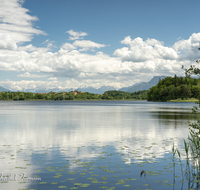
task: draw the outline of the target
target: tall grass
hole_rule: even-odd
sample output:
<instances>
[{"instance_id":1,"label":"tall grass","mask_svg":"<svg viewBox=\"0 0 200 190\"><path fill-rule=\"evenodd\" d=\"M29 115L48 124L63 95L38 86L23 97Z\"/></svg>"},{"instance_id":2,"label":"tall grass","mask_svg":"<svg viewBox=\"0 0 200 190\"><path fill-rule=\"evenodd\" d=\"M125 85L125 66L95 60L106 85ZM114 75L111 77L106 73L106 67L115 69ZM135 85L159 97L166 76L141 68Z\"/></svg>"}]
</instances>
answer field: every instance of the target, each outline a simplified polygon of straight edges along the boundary
<instances>
[{"instance_id":1,"label":"tall grass","mask_svg":"<svg viewBox=\"0 0 200 190\"><path fill-rule=\"evenodd\" d=\"M186 164L186 168L185 171L183 171L182 166L182 160L180 152L177 147L176 151L173 143L172 151L173 155L176 154L178 155L179 160L181 167L182 174L182 178L184 179L183 172L185 173L186 177L188 180L188 188L194 188L194 186L199 187L200 183L199 184L200 180L200 119L197 119L196 123L190 123L189 126L189 135L187 140L184 140L184 148ZM192 113L198 113L198 109L195 105L192 109ZM200 101L196 102L200 108L200 102Z\"/></svg>"}]
</instances>

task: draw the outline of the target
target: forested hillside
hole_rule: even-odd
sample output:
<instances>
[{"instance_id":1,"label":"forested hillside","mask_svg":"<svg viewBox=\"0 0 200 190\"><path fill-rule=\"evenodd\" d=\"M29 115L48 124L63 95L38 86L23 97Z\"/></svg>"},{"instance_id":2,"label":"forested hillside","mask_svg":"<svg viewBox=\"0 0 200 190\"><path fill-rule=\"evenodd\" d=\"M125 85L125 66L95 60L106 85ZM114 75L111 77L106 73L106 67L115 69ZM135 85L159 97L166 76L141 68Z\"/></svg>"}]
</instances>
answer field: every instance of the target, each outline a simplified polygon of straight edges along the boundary
<instances>
[{"instance_id":1,"label":"forested hillside","mask_svg":"<svg viewBox=\"0 0 200 190\"><path fill-rule=\"evenodd\" d=\"M159 81L157 85L150 88L147 94L147 100L150 101L168 101L173 99L177 99L181 98L182 99L195 98L199 98L200 94L200 79L197 79L188 77L182 78L184 77L177 77L176 75L173 77L168 77L163 79Z\"/></svg>"}]
</instances>

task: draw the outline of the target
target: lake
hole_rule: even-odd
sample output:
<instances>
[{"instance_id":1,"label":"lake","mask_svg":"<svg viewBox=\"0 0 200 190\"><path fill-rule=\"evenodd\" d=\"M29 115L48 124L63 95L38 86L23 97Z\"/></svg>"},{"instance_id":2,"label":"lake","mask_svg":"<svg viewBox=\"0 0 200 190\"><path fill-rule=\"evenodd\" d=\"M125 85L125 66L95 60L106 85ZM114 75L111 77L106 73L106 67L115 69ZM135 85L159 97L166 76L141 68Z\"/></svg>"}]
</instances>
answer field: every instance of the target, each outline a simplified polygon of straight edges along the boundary
<instances>
[{"instance_id":1,"label":"lake","mask_svg":"<svg viewBox=\"0 0 200 190\"><path fill-rule=\"evenodd\" d=\"M173 160L171 149L172 151L173 142L181 150L183 146L183 139L188 138L188 121L193 122L197 119L197 115L191 113L191 108L196 104L192 103L160 103L141 101L0 101L0 157L1 163L0 180L0 189L24 189L28 190L33 189L39 190L62 189L106 189L110 190L114 189L118 190L131 189L148 189L159 190L171 189L175 190L192 188L187 176L185 161ZM144 175L140 178L140 174L142 170L147 171L147 179ZM193 188L198 189L198 183L193 182Z\"/></svg>"}]
</instances>

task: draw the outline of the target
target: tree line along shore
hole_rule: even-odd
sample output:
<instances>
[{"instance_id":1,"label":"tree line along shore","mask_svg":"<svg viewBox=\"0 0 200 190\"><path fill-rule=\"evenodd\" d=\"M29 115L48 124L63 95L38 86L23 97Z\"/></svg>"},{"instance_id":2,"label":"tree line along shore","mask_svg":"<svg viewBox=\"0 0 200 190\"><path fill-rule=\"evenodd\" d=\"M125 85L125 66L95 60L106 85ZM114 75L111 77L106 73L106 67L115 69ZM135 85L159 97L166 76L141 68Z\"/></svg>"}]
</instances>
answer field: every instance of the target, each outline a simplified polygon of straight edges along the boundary
<instances>
[{"instance_id":1,"label":"tree line along shore","mask_svg":"<svg viewBox=\"0 0 200 190\"><path fill-rule=\"evenodd\" d=\"M23 100L146 100L147 98L147 90L143 91L133 92L132 93L120 91L107 91L103 93L105 94L97 94L93 93L76 91L67 92L63 92L55 93L57 92L41 93L23 92L17 91L19 92L0 92L0 100L6 101L7 100L16 100L14 101Z\"/></svg>"}]
</instances>

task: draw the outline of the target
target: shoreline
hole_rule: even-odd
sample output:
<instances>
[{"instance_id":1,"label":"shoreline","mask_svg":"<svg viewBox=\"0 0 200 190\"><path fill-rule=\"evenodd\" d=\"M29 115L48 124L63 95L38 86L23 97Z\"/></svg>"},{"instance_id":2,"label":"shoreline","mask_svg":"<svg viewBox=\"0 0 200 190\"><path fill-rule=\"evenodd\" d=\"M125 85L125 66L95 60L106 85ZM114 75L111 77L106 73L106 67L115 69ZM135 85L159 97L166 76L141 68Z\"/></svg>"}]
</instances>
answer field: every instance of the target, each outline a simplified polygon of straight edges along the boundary
<instances>
[{"instance_id":1,"label":"shoreline","mask_svg":"<svg viewBox=\"0 0 200 190\"><path fill-rule=\"evenodd\" d=\"M113 99L111 100L105 99L106 100L100 99L84 99L86 100L82 99L67 100L52 100L38 99L31 99L29 100L0 100L1 101L14 101L18 102L29 101L148 101L146 100L132 99L119 99L121 100L117 99Z\"/></svg>"},{"instance_id":2,"label":"shoreline","mask_svg":"<svg viewBox=\"0 0 200 190\"><path fill-rule=\"evenodd\" d=\"M195 102L193 103L200 101L197 99L192 98L184 100L181 99L171 100L167 102Z\"/></svg>"},{"instance_id":3,"label":"shoreline","mask_svg":"<svg viewBox=\"0 0 200 190\"><path fill-rule=\"evenodd\" d=\"M65 101L63 102L70 101L147 101L145 98L145 100L143 99L144 100L136 99L114 99L110 100L106 99L81 99L65 100L54 100L38 99L29 99L25 100L0 100L1 101L14 101L18 102L29 101ZM185 100L179 99L166 101L169 102L183 102L194 103L200 101L197 99L192 98L190 99ZM160 101L148 101L150 102L162 102Z\"/></svg>"}]
</instances>

